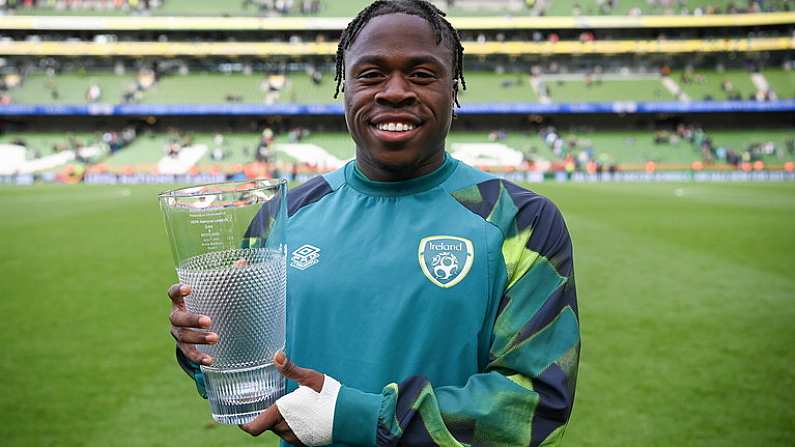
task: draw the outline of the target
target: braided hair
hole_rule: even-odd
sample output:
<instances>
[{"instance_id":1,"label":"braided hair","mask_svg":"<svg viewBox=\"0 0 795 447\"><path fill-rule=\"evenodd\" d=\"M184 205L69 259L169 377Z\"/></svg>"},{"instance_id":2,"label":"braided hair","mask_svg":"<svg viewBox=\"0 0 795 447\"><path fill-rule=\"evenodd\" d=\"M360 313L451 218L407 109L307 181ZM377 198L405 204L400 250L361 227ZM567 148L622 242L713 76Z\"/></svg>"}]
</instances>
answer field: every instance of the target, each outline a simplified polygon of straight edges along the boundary
<instances>
[{"instance_id":1,"label":"braided hair","mask_svg":"<svg viewBox=\"0 0 795 447\"><path fill-rule=\"evenodd\" d=\"M459 81L463 90L466 88L463 72L463 49L458 32L445 18L446 14L432 4L425 0L376 0L360 12L348 25L341 36L336 55L336 72L335 76L336 86L334 98L338 97L339 93L345 89L343 84L345 66L344 53L353 43L359 33L371 19L378 16L396 13L401 13L420 17L427 21L431 26L435 35L437 45L444 39L451 45L454 72L453 73L453 89L455 105L461 107L458 101Z\"/></svg>"}]
</instances>

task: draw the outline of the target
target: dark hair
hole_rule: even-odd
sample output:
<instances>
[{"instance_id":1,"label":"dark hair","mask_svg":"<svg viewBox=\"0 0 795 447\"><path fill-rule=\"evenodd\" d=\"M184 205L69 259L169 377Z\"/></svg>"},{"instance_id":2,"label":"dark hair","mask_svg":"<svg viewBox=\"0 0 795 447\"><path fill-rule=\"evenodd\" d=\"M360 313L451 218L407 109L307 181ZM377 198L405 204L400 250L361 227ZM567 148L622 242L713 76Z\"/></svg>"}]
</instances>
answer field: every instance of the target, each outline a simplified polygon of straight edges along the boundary
<instances>
[{"instance_id":1,"label":"dark hair","mask_svg":"<svg viewBox=\"0 0 795 447\"><path fill-rule=\"evenodd\" d=\"M336 84L335 99L344 88L343 82L345 66L344 53L353 43L360 31L372 18L383 15L398 13L419 16L430 24L435 34L437 45L445 38L449 44L452 52L453 74L453 86L455 105L460 107L458 100L458 81L460 80L462 89L466 89L463 71L463 49L458 32L445 18L446 14L432 4L425 0L377 0L361 11L348 25L341 36L336 55L336 71L335 78Z\"/></svg>"}]
</instances>

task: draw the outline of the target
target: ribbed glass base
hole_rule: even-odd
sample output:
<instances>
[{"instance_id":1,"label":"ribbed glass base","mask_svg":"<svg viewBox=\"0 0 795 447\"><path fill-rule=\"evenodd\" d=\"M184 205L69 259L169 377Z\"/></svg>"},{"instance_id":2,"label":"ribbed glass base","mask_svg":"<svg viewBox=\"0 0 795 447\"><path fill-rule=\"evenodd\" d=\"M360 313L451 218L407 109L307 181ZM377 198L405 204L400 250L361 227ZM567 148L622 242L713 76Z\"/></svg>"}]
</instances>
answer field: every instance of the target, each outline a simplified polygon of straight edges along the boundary
<instances>
[{"instance_id":1,"label":"ribbed glass base","mask_svg":"<svg viewBox=\"0 0 795 447\"><path fill-rule=\"evenodd\" d=\"M285 393L285 381L282 375L278 372L272 363L260 366L241 369L223 369L201 366L204 376L206 389L213 419L221 424L244 424L252 420Z\"/></svg>"}]
</instances>

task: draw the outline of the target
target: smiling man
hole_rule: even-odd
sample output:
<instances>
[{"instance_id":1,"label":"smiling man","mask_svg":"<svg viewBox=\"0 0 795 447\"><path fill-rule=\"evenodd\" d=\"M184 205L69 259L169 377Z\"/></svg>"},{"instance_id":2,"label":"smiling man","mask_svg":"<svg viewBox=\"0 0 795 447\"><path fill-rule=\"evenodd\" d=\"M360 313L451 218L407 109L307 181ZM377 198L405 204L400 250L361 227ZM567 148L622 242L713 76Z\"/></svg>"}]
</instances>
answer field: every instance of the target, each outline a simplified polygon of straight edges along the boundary
<instances>
[{"instance_id":1,"label":"smiling man","mask_svg":"<svg viewBox=\"0 0 795 447\"><path fill-rule=\"evenodd\" d=\"M337 55L338 89L343 86L346 122L356 146L356 159L341 169L309 181L289 193L288 245L293 251L288 273L287 357L278 353L274 363L291 382L292 391L242 429L254 435L271 430L288 442L312 445L556 445L563 435L573 404L580 345L571 242L560 212L548 199L470 167L446 155L445 142L457 102L458 86L464 87L461 46L456 32L433 5L419 0L375 1L351 22L342 37ZM214 333L200 338L184 328L210 327L208 318L186 313L179 305L188 288L172 287L172 332L178 341L180 364L202 384L197 364L211 364L192 344L218 341Z\"/></svg>"}]
</instances>

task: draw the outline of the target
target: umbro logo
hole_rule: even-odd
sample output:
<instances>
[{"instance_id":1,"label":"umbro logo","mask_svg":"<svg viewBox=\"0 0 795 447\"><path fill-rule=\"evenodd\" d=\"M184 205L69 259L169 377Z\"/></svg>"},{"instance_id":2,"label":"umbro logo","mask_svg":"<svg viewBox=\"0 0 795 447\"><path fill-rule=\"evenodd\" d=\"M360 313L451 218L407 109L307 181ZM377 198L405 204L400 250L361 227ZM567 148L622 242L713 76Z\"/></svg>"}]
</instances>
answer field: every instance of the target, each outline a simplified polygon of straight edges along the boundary
<instances>
[{"instance_id":1,"label":"umbro logo","mask_svg":"<svg viewBox=\"0 0 795 447\"><path fill-rule=\"evenodd\" d=\"M304 270L318 263L320 255L320 250L319 248L309 244L305 244L292 252L290 265L295 268L300 270Z\"/></svg>"}]
</instances>

